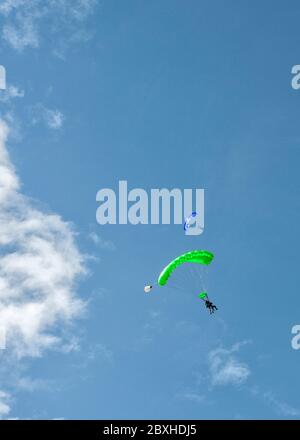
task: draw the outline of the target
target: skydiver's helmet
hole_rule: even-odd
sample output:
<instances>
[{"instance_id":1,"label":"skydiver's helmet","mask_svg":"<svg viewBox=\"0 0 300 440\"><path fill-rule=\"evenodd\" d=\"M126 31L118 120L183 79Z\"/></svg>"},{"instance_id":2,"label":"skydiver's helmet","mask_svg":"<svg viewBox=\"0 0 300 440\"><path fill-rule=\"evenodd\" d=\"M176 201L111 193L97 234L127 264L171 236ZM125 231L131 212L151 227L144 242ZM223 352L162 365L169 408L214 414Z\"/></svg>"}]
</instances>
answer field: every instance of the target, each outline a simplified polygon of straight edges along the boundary
<instances>
[{"instance_id":1,"label":"skydiver's helmet","mask_svg":"<svg viewBox=\"0 0 300 440\"><path fill-rule=\"evenodd\" d=\"M146 285L144 288L144 292L147 293L149 293L151 290L153 286L151 285Z\"/></svg>"}]
</instances>

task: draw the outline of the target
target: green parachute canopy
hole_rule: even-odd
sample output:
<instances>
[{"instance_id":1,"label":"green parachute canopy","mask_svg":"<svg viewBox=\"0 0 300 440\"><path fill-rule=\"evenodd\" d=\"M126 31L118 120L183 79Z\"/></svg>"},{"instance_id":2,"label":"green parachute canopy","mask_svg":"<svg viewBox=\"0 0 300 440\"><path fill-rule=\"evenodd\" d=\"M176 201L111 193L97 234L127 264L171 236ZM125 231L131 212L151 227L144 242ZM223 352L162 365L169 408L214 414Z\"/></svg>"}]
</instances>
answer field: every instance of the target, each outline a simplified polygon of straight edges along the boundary
<instances>
[{"instance_id":1,"label":"green parachute canopy","mask_svg":"<svg viewBox=\"0 0 300 440\"><path fill-rule=\"evenodd\" d=\"M209 265L214 258L214 254L208 251L204 250L193 250L195 251L190 251L183 254L179 256L170 262L163 270L159 276L158 283L160 286L164 286L173 272L176 268L184 263L195 263L205 265Z\"/></svg>"}]
</instances>

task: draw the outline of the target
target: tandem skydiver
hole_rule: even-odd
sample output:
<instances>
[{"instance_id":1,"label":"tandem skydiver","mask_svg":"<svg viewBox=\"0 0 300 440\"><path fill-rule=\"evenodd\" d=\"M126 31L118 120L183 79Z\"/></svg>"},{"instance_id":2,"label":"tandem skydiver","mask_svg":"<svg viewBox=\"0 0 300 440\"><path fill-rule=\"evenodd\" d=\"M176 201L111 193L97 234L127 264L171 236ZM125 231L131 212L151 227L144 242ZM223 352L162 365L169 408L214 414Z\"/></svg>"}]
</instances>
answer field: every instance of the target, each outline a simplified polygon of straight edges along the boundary
<instances>
[{"instance_id":1,"label":"tandem skydiver","mask_svg":"<svg viewBox=\"0 0 300 440\"><path fill-rule=\"evenodd\" d=\"M205 305L208 310L209 310L210 314L214 313L214 312L219 309L208 299L205 299Z\"/></svg>"}]
</instances>

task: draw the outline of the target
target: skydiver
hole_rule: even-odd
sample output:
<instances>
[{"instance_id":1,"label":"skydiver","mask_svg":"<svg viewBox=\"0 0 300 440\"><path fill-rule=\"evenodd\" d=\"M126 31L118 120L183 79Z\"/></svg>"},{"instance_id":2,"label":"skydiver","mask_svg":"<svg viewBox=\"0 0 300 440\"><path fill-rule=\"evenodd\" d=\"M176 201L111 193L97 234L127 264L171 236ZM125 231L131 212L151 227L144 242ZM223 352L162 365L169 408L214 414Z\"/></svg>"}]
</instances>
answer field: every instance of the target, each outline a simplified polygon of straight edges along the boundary
<instances>
[{"instance_id":1,"label":"skydiver","mask_svg":"<svg viewBox=\"0 0 300 440\"><path fill-rule=\"evenodd\" d=\"M219 310L218 309L210 300L206 299L205 301L205 305L208 309L210 313L210 314L214 313L215 310Z\"/></svg>"}]
</instances>

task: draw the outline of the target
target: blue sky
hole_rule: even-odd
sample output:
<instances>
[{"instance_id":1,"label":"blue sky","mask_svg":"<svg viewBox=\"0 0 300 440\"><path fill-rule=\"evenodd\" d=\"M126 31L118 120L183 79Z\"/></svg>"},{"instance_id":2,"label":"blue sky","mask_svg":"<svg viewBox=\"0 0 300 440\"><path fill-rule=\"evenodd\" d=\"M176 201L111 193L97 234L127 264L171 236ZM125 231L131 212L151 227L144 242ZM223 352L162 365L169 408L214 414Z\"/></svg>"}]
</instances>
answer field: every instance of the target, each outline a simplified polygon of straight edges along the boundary
<instances>
[{"instance_id":1,"label":"blue sky","mask_svg":"<svg viewBox=\"0 0 300 440\"><path fill-rule=\"evenodd\" d=\"M291 327L300 323L298 289L299 162L300 134L298 121L300 94L291 87L291 67L299 63L298 2L291 0L288 6L282 2L184 1L0 0L0 62L7 70L7 90L0 92L0 145L1 149L0 206L0 320L7 326L7 349L1 350L0 387L0 413L3 418L112 418L224 419L247 418L300 418L298 369L300 353L291 349ZM119 180L126 180L131 188L205 188L205 230L201 236L184 236L181 225L99 225L96 221L96 192L103 187L117 190ZM211 249L216 257L209 273L209 291L220 310L211 318L193 294L156 289L146 296L142 287L155 279L162 268L172 257L192 248Z\"/></svg>"}]
</instances>

